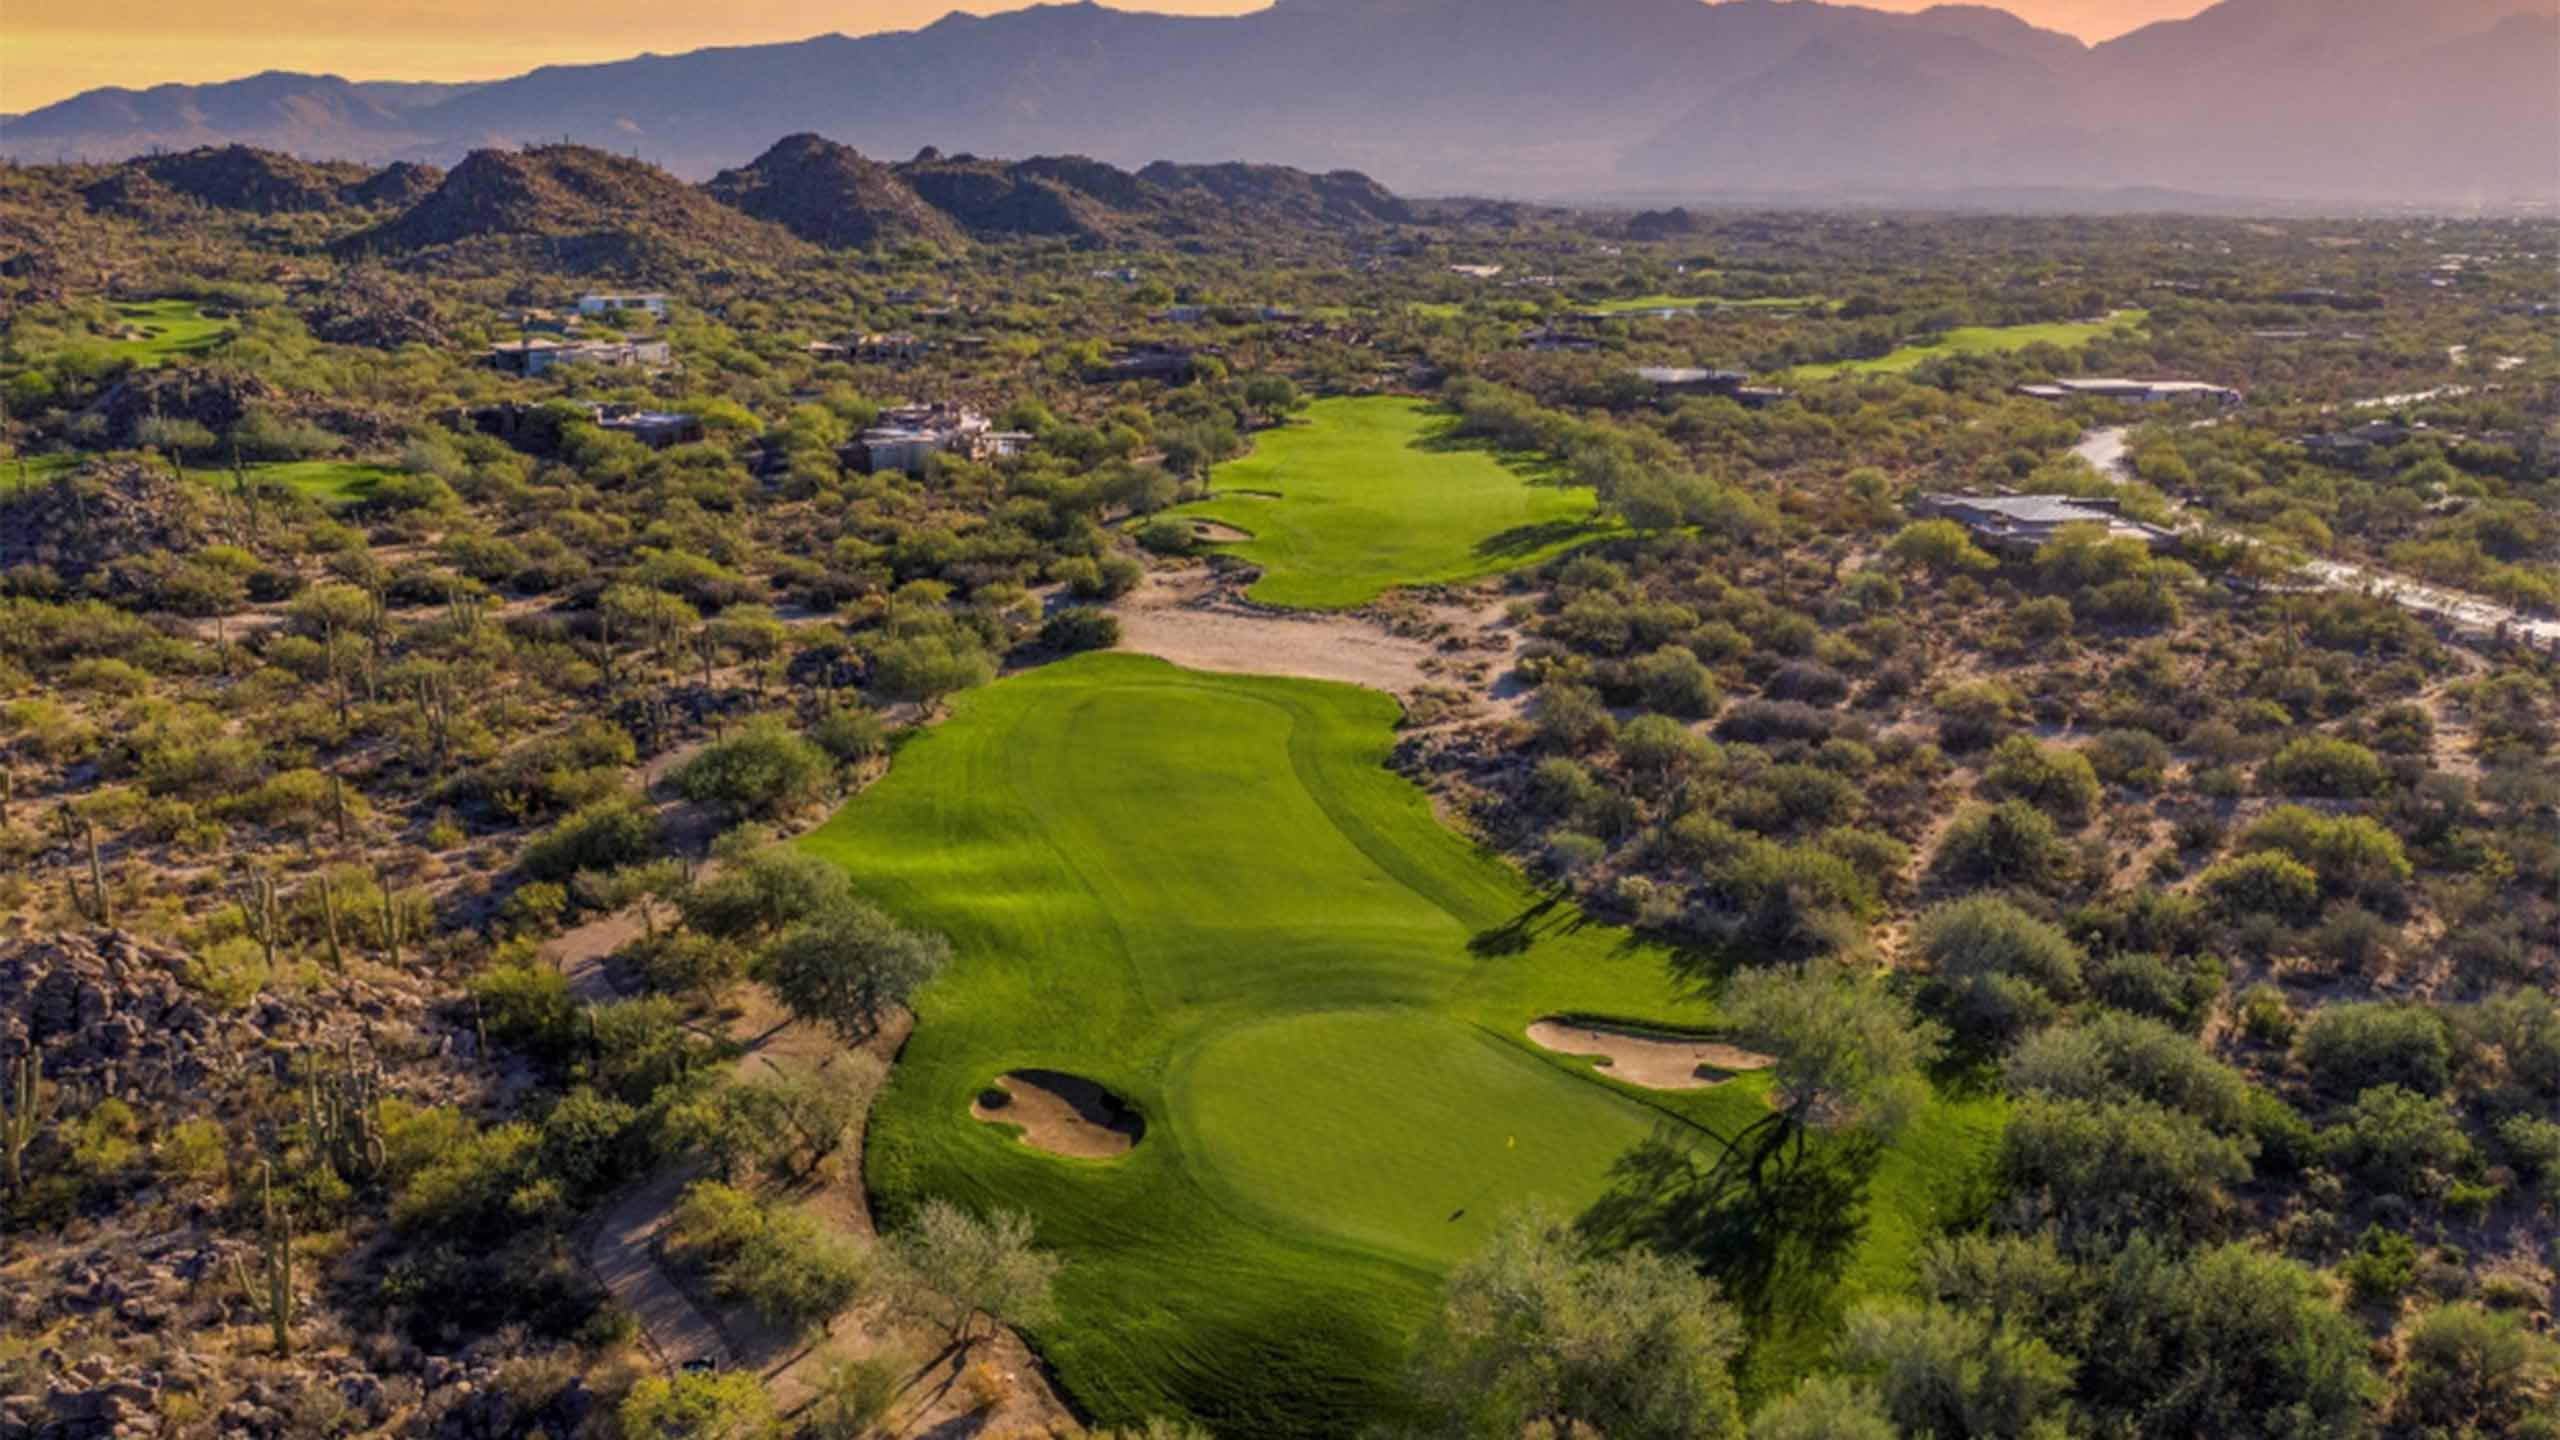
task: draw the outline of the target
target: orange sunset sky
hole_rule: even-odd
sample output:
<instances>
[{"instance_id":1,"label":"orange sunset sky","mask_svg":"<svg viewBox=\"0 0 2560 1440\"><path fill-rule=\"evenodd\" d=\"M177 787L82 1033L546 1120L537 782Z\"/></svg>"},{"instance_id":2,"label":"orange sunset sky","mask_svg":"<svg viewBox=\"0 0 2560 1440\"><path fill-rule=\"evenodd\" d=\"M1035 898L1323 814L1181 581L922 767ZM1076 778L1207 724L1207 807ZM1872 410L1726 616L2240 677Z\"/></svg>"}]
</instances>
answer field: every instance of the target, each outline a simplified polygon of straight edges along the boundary
<instances>
[{"instance_id":1,"label":"orange sunset sky","mask_svg":"<svg viewBox=\"0 0 2560 1440\"><path fill-rule=\"evenodd\" d=\"M546 63L609 60L640 53L787 40L836 31L854 34L919 26L954 8L983 13L1017 7L1000 0L955 5L949 0L570 0L45 0L7 0L0 4L0 112L22 112L97 86L213 81L274 69L340 74L352 79L477 80L516 74ZM2041 25L2097 41L2160 19L2192 16L2210 0L1989 0ZM1268 0L1125 0L1122 7L1194 14L1240 13L1264 7ZM1866 0L1877 9L1925 9L1935 0Z\"/></svg>"}]
</instances>

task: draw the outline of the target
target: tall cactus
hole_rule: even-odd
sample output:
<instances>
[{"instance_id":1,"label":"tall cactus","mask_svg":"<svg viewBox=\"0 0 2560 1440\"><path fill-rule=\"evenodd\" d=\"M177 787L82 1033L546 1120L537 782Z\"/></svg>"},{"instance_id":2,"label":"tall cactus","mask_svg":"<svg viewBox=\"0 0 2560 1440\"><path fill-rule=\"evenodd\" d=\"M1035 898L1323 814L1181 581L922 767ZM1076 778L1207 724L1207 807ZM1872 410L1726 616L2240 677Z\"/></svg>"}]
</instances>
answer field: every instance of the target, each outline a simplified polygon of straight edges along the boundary
<instances>
[{"instance_id":1,"label":"tall cactus","mask_svg":"<svg viewBox=\"0 0 2560 1440\"><path fill-rule=\"evenodd\" d=\"M304 1092L306 1137L314 1152L323 1158L341 1178L352 1183L378 1179L387 1158L378 1122L379 1090L377 1068L358 1064L352 1040L348 1042L341 1065L332 1068L324 1056L315 1056L306 1063Z\"/></svg>"},{"instance_id":2,"label":"tall cactus","mask_svg":"<svg viewBox=\"0 0 2560 1440\"><path fill-rule=\"evenodd\" d=\"M281 933L277 884L272 876L260 870L248 869L243 883L245 893L240 903L245 924L251 935L260 942L265 963L271 973L277 962L277 948Z\"/></svg>"},{"instance_id":3,"label":"tall cactus","mask_svg":"<svg viewBox=\"0 0 2560 1440\"><path fill-rule=\"evenodd\" d=\"M292 1229L289 1214L279 1209L274 1199L272 1162L260 1162L260 1180L264 1226L261 1241L261 1283L254 1283L236 1255L231 1258L235 1276L250 1305L266 1312L276 1355L290 1356L292 1349L291 1329L297 1313L293 1287Z\"/></svg>"},{"instance_id":4,"label":"tall cactus","mask_svg":"<svg viewBox=\"0 0 2560 1440\"><path fill-rule=\"evenodd\" d=\"M13 1194L23 1182L23 1157L40 1128L41 1058L31 1050L11 1062L6 1086L7 1110L0 1117L0 1155L5 1155L5 1176L8 1188Z\"/></svg>"},{"instance_id":5,"label":"tall cactus","mask_svg":"<svg viewBox=\"0 0 2560 1440\"><path fill-rule=\"evenodd\" d=\"M102 927L113 927L113 908L106 884L97 837L95 822L85 822L88 870L96 923Z\"/></svg>"},{"instance_id":6,"label":"tall cactus","mask_svg":"<svg viewBox=\"0 0 2560 1440\"><path fill-rule=\"evenodd\" d=\"M328 956L334 971L343 977L345 969L337 907L332 883L328 874L324 871L317 880L322 902Z\"/></svg>"}]
</instances>

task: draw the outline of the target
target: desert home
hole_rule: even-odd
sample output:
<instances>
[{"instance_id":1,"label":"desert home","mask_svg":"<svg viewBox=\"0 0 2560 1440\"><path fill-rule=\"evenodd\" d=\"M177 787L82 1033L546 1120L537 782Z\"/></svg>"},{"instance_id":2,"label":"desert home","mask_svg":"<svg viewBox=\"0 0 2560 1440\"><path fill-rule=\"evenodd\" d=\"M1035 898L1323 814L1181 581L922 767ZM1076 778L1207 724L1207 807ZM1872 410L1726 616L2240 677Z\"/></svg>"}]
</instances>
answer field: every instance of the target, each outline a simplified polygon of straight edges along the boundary
<instances>
[{"instance_id":1,"label":"desert home","mask_svg":"<svg viewBox=\"0 0 2560 1440\"><path fill-rule=\"evenodd\" d=\"M2207 400L2226 406L2238 406L2246 397L2236 389L2193 381L2136 380L2117 378L2055 380L2048 384L2027 384L2018 386L2017 393L2031 398L2060 401L2078 398L2109 399L2139 404Z\"/></svg>"},{"instance_id":2,"label":"desert home","mask_svg":"<svg viewBox=\"0 0 2560 1440\"><path fill-rule=\"evenodd\" d=\"M665 367L672 363L671 345L664 341L594 341L566 342L528 337L491 346L488 353L490 362L498 370L536 378L561 365L591 365L607 368L652 369Z\"/></svg>"},{"instance_id":3,"label":"desert home","mask_svg":"<svg viewBox=\"0 0 2560 1440\"><path fill-rule=\"evenodd\" d=\"M2112 538L2137 539L2156 552L2166 550L2176 543L2175 531L2123 517L2119 500L2111 498L2087 498L2055 494L2018 496L1930 494L1910 506L1916 516L1951 519L1965 526L1984 547L2014 553L2033 552L2068 526L2101 525Z\"/></svg>"},{"instance_id":4,"label":"desert home","mask_svg":"<svg viewBox=\"0 0 2560 1440\"><path fill-rule=\"evenodd\" d=\"M937 403L899 407L882 413L877 423L838 452L850 466L867 474L895 470L921 474L934 454L957 455L977 462L1019 454L1032 440L1027 433L996 430L986 416L965 406Z\"/></svg>"},{"instance_id":5,"label":"desert home","mask_svg":"<svg viewBox=\"0 0 2560 1440\"><path fill-rule=\"evenodd\" d=\"M587 316L606 316L634 310L644 311L659 319L664 319L668 313L668 298L664 293L648 292L644 293L591 293L578 296L576 303L579 314Z\"/></svg>"}]
</instances>

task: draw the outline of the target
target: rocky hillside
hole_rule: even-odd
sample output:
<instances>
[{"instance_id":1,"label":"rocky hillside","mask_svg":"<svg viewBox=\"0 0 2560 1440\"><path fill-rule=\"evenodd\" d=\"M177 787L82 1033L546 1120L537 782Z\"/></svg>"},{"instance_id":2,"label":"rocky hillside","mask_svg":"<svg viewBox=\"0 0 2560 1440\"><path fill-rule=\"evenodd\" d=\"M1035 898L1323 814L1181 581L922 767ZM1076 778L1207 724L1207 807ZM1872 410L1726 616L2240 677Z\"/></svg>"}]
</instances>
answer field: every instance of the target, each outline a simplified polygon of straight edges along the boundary
<instances>
[{"instance_id":1,"label":"rocky hillside","mask_svg":"<svg viewBox=\"0 0 2560 1440\"><path fill-rule=\"evenodd\" d=\"M346 237L336 246L341 255L377 255L430 266L528 265L583 274L636 276L679 271L727 270L743 263L781 263L804 253L803 244L784 229L722 205L704 192L644 163L583 146L554 145L520 151L476 150L419 201L391 219Z\"/></svg>"},{"instance_id":2,"label":"rocky hillside","mask_svg":"<svg viewBox=\"0 0 2560 1440\"><path fill-rule=\"evenodd\" d=\"M855 248L909 242L949 245L963 238L955 221L929 204L892 169L840 144L806 133L785 137L748 166L721 172L704 188L714 198L753 217L777 224L803 239L828 248Z\"/></svg>"}]
</instances>

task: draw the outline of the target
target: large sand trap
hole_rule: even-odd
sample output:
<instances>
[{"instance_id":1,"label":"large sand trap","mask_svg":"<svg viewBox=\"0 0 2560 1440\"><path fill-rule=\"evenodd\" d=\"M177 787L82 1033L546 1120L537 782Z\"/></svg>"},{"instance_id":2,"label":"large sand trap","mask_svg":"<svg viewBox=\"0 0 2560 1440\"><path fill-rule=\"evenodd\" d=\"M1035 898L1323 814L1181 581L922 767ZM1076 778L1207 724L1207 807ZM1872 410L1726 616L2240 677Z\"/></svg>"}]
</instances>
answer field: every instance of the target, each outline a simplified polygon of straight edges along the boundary
<instances>
[{"instance_id":1,"label":"large sand trap","mask_svg":"<svg viewBox=\"0 0 2560 1440\"><path fill-rule=\"evenodd\" d=\"M1214 543L1238 543L1250 541L1255 537L1249 532L1228 524L1212 520L1195 519L1190 522L1195 535L1202 540Z\"/></svg>"},{"instance_id":2,"label":"large sand trap","mask_svg":"<svg viewBox=\"0 0 2560 1440\"><path fill-rule=\"evenodd\" d=\"M1542 1047L1562 1054L1604 1058L1609 1074L1634 1085L1655 1090L1688 1090L1708 1088L1729 1078L1734 1072L1764 1069L1774 1063L1771 1057L1714 1041L1664 1038L1543 1018L1526 1029L1527 1037Z\"/></svg>"},{"instance_id":3,"label":"large sand trap","mask_svg":"<svg viewBox=\"0 0 2560 1440\"><path fill-rule=\"evenodd\" d=\"M982 1121L1018 1127L1022 1142L1053 1153L1079 1158L1110 1158L1125 1154L1144 1136L1145 1119L1118 1096L1082 1077L1046 1070L1024 1070L1004 1074L972 1104L971 1114Z\"/></svg>"}]
</instances>

